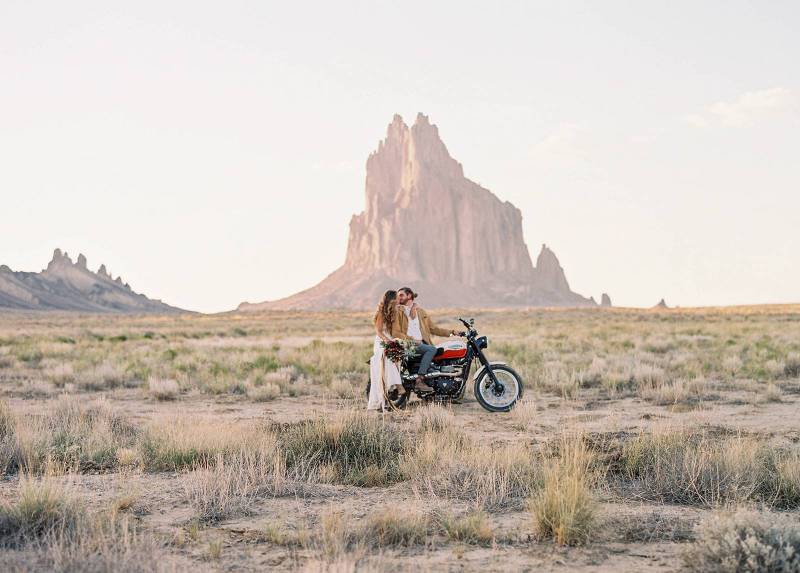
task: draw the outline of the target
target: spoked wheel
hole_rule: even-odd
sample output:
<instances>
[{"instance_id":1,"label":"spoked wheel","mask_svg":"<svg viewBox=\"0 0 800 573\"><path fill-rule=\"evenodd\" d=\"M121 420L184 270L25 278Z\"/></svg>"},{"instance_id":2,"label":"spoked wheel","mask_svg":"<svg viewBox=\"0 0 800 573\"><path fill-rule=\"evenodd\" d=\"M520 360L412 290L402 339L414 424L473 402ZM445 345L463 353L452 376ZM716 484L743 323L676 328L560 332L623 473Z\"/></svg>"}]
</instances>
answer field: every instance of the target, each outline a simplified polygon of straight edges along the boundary
<instances>
[{"instance_id":1,"label":"spoked wheel","mask_svg":"<svg viewBox=\"0 0 800 573\"><path fill-rule=\"evenodd\" d=\"M388 392L387 397L390 404L390 409L403 409L406 405L408 401L410 390L406 388L406 392L400 395L396 390Z\"/></svg>"},{"instance_id":2,"label":"spoked wheel","mask_svg":"<svg viewBox=\"0 0 800 573\"><path fill-rule=\"evenodd\" d=\"M518 373L508 366L504 365L493 365L489 366L497 379L497 385L492 382L488 369L484 370L475 381L474 388L475 397L482 407L491 412L505 412L511 410L517 401L523 396L523 385L522 380Z\"/></svg>"}]
</instances>

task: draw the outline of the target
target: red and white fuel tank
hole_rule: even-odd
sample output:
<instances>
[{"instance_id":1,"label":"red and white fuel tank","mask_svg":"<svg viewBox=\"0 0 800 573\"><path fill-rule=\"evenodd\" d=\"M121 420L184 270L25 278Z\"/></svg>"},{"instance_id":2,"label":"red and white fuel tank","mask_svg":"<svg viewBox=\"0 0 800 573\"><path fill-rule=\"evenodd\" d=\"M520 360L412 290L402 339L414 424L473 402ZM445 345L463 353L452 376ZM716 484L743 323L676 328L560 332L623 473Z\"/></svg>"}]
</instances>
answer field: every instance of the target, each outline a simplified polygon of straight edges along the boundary
<instances>
[{"instance_id":1,"label":"red and white fuel tank","mask_svg":"<svg viewBox=\"0 0 800 573\"><path fill-rule=\"evenodd\" d=\"M455 359L459 359L465 357L467 353L467 346L465 342L457 340L449 341L439 346L443 351L434 358L435 361Z\"/></svg>"}]
</instances>

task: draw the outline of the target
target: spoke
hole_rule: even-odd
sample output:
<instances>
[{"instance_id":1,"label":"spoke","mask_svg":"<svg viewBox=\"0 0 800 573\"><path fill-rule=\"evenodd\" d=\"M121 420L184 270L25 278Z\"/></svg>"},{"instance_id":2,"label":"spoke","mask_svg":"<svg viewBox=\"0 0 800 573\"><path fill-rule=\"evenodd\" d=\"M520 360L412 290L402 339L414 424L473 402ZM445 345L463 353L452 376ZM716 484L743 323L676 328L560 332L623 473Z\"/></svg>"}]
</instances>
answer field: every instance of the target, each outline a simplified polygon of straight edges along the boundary
<instances>
[{"instance_id":1,"label":"spoke","mask_svg":"<svg viewBox=\"0 0 800 573\"><path fill-rule=\"evenodd\" d=\"M483 399L492 406L497 407L506 407L513 403L517 398L519 393L519 386L517 380L511 373L501 370L493 371L493 372L501 388L497 389L489 380L487 385L482 383L480 391Z\"/></svg>"}]
</instances>

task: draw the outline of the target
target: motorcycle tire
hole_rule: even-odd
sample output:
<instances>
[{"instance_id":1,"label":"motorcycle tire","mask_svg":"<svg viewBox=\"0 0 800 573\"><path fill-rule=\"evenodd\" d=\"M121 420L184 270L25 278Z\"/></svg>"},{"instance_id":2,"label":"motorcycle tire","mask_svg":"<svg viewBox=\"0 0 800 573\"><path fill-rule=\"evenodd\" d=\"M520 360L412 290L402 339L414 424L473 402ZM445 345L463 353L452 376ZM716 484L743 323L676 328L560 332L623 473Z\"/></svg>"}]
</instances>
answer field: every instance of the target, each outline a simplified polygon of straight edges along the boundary
<instances>
[{"instance_id":1,"label":"motorcycle tire","mask_svg":"<svg viewBox=\"0 0 800 573\"><path fill-rule=\"evenodd\" d=\"M408 388L404 394L400 395L394 400L389 399L390 405L391 403L390 409L403 409L406 405L411 391ZM371 382L369 377L366 382L365 394L368 400L371 386Z\"/></svg>"},{"instance_id":2,"label":"motorcycle tire","mask_svg":"<svg viewBox=\"0 0 800 573\"><path fill-rule=\"evenodd\" d=\"M476 399L485 410L492 412L507 412L511 410L517 402L522 398L523 392L523 381L519 374L509 366L500 364L491 366L492 370L504 386L502 393L494 398L492 396L493 390L484 386L489 375L488 370L484 370L475 381L474 386L474 395ZM517 391L515 396L510 395L504 401L502 398L506 385L510 386L512 381L517 386ZM507 384L503 384L504 380Z\"/></svg>"}]
</instances>

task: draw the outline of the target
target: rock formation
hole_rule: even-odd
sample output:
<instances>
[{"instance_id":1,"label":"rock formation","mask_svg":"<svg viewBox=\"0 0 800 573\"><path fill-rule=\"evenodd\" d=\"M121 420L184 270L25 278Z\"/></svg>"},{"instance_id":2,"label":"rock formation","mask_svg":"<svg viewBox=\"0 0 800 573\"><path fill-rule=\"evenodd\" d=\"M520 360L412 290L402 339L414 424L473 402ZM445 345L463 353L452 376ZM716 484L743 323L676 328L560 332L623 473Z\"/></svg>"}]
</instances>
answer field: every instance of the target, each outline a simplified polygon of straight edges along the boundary
<instances>
[{"instance_id":1,"label":"rock formation","mask_svg":"<svg viewBox=\"0 0 800 573\"><path fill-rule=\"evenodd\" d=\"M664 298L662 298L656 305L651 308L656 309L668 309L670 308L666 303Z\"/></svg>"},{"instance_id":2,"label":"rock formation","mask_svg":"<svg viewBox=\"0 0 800 573\"><path fill-rule=\"evenodd\" d=\"M397 114L388 127L387 136L369 157L366 166L366 206L364 212L352 217L345 264L314 287L278 301L256 304L242 303L240 310L264 309L372 308L384 290L409 285L421 294L420 303L426 307L585 306L596 303L571 291L563 270L553 251L543 245L534 267L523 237L521 211L510 203L502 201L489 191L465 177L461 164L450 156L435 126L421 113L410 129Z\"/></svg>"},{"instance_id":3,"label":"rock formation","mask_svg":"<svg viewBox=\"0 0 800 573\"><path fill-rule=\"evenodd\" d=\"M604 307L610 307L612 306L612 302L610 296L606 293L602 293L601 300L601 306Z\"/></svg>"},{"instance_id":4,"label":"rock formation","mask_svg":"<svg viewBox=\"0 0 800 573\"><path fill-rule=\"evenodd\" d=\"M103 264L96 274L88 269L86 257L81 253L74 264L67 253L55 248L52 260L41 273L25 272L14 272L7 265L0 266L0 310L50 310L94 312L145 313L163 313L186 312L135 292L119 278L113 280Z\"/></svg>"}]
</instances>

